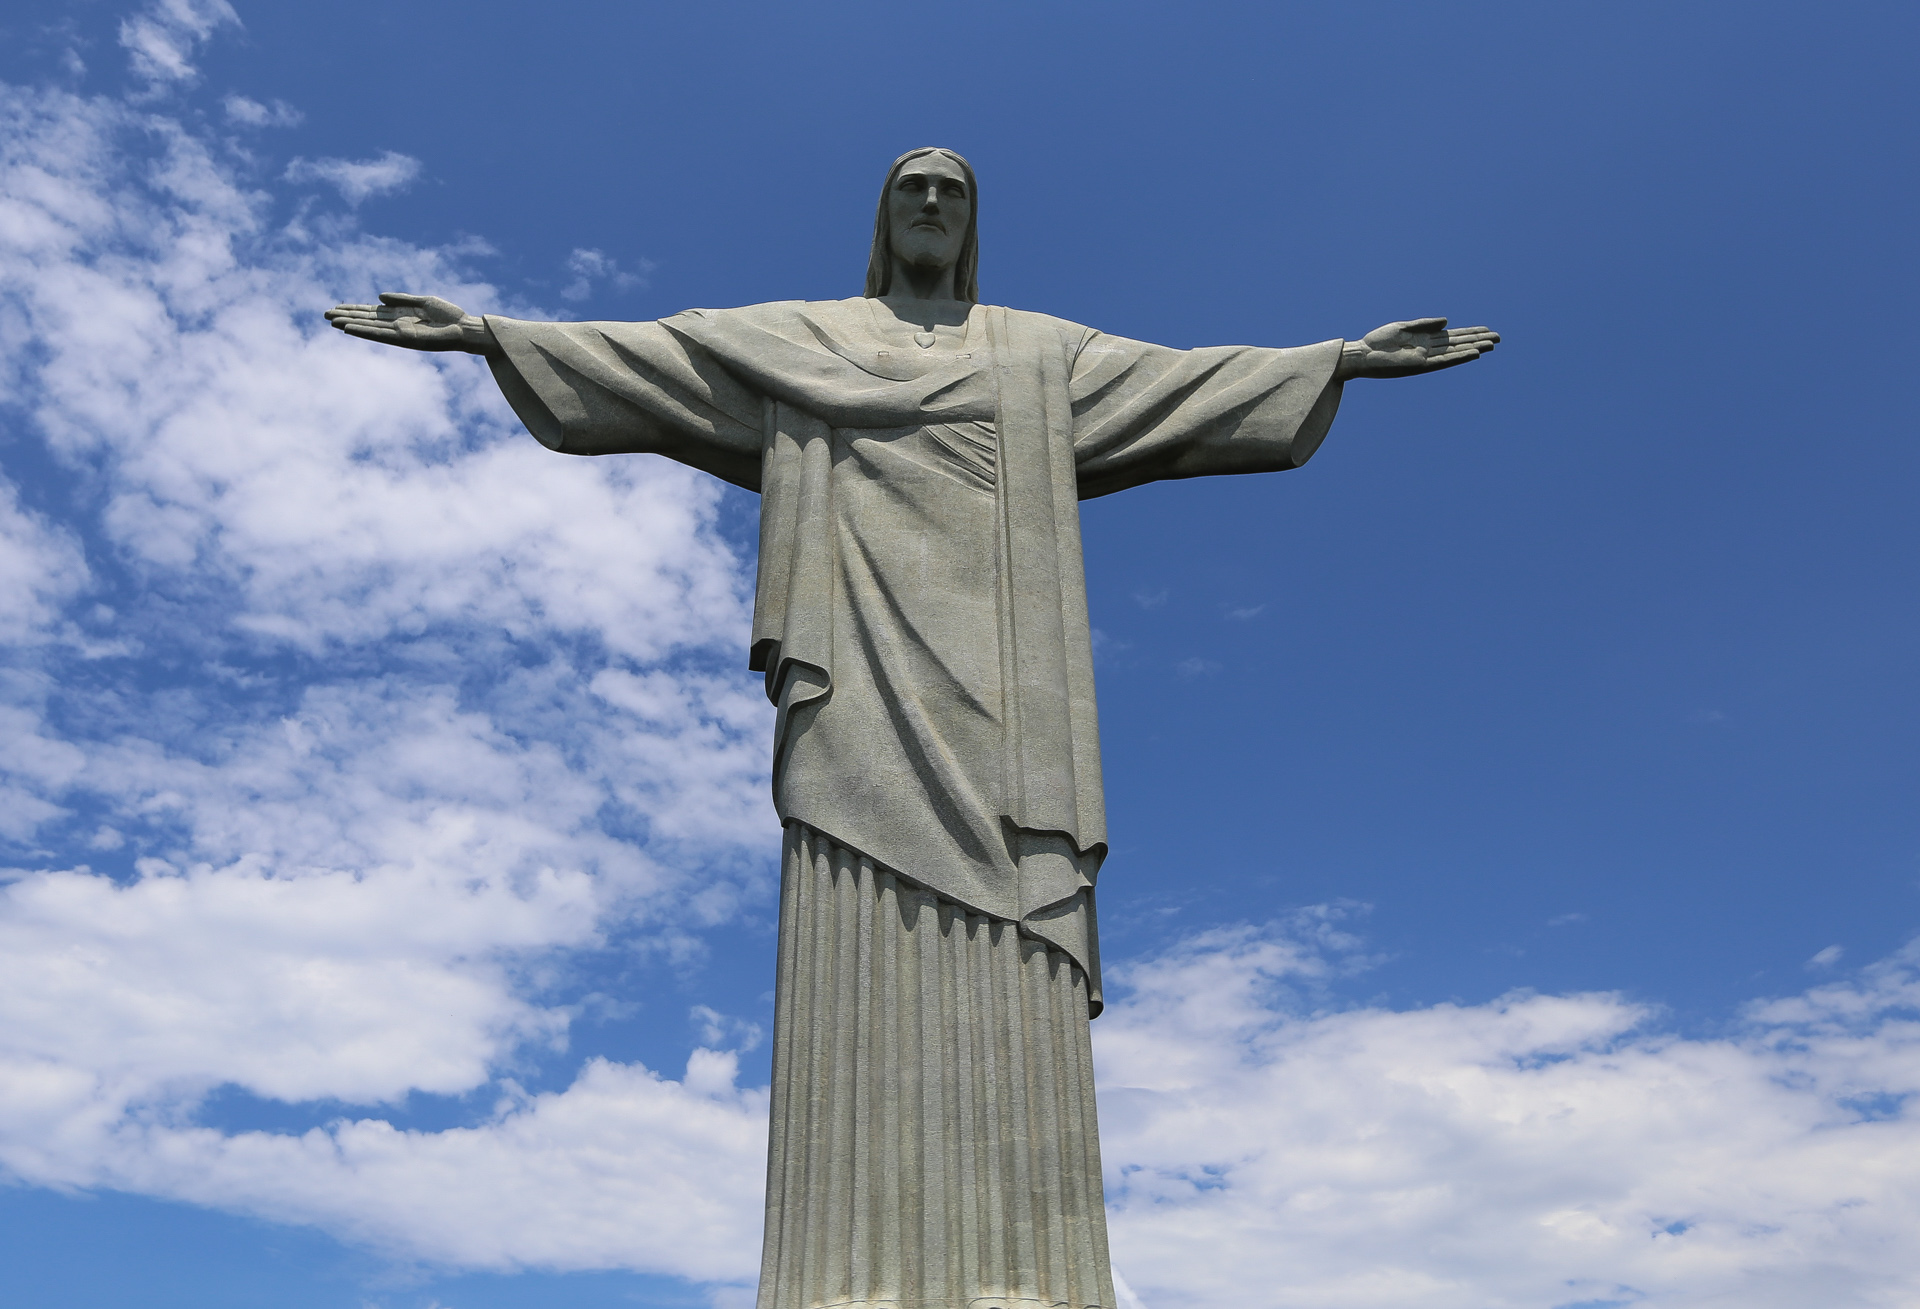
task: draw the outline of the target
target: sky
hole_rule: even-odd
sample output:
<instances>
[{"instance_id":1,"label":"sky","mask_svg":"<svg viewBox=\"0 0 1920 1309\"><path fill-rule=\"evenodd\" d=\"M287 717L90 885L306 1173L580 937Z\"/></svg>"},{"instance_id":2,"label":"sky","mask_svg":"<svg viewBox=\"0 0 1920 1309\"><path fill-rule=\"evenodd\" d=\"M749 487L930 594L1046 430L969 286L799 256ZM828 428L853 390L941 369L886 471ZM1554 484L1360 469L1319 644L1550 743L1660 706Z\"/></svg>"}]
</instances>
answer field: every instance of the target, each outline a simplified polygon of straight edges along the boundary
<instances>
[{"instance_id":1,"label":"sky","mask_svg":"<svg viewBox=\"0 0 1920 1309\"><path fill-rule=\"evenodd\" d=\"M476 359L386 352L327 330L320 309L400 289L525 318L650 319L686 308L856 294L886 163L926 143L966 153L981 176L982 297L1169 345L1309 343L1431 313L1504 333L1492 357L1432 378L1352 384L1328 442L1301 472L1146 486L1084 507L1112 846L1099 891L1110 1008L1093 1026L1112 1245L1125 1309L1847 1309L1920 1303L1920 698L1913 319L1920 14L1901 4L1325 5L425 5L13 0L0 20L0 1260L8 1304L167 1309L747 1309L760 1246L778 831L766 792L770 711L746 662L755 500L653 456L566 459L521 431Z\"/></svg>"}]
</instances>

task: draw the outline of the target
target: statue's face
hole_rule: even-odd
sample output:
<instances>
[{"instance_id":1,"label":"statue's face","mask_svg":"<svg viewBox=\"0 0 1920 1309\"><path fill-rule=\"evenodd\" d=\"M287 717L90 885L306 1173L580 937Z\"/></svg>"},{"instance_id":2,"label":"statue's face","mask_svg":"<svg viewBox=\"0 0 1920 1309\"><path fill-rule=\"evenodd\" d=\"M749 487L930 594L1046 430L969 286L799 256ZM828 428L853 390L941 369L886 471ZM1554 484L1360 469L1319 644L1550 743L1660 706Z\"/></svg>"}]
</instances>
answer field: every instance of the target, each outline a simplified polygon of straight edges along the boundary
<instances>
[{"instance_id":1,"label":"statue's face","mask_svg":"<svg viewBox=\"0 0 1920 1309\"><path fill-rule=\"evenodd\" d=\"M918 268L944 269L958 261L971 215L972 199L961 167L943 154L931 153L913 158L903 165L889 194L890 241L894 257Z\"/></svg>"}]
</instances>

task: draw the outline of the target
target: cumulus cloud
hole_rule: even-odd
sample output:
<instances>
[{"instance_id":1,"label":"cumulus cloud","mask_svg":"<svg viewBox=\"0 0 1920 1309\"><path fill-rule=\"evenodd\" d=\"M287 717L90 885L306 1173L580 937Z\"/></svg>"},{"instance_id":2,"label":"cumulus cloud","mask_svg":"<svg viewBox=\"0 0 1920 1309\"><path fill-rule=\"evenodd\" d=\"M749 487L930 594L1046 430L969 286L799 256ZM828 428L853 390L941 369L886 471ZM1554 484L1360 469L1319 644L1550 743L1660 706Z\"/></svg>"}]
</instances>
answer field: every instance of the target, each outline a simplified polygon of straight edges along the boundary
<instances>
[{"instance_id":1,"label":"cumulus cloud","mask_svg":"<svg viewBox=\"0 0 1920 1309\"><path fill-rule=\"evenodd\" d=\"M1920 1222L1920 1033L1920 943L1848 981L1751 1008L1724 1037L1687 1039L1662 1029L1658 1014L1613 995L1515 995L1477 1006L1440 1005L1406 1012L1331 1006L1323 982L1341 952L1285 926L1198 935L1162 956L1112 970L1131 993L1095 1026L1114 1252L1143 1300L1157 1309L1238 1304L1446 1309L1647 1304L1679 1309L1894 1305L1920 1297L1908 1236Z\"/></svg>"},{"instance_id":2,"label":"cumulus cloud","mask_svg":"<svg viewBox=\"0 0 1920 1309\"><path fill-rule=\"evenodd\" d=\"M190 127L120 101L2 89L0 103L0 418L45 491L28 502L16 464L0 480L0 896L0 1176L34 1184L116 1187L320 1225L411 1257L483 1266L637 1267L701 1278L749 1276L765 1107L733 1084L733 1054L698 1052L679 1081L634 1065L588 1064L566 1089L529 1097L511 1079L530 1055L562 1051L582 997L558 982L579 951L677 949L763 891L777 835L765 798L768 707L743 662L748 578L716 526L718 489L665 461L555 458L520 432L479 361L383 353L328 330L318 311L389 287L431 287L483 309L513 308L459 267L461 253L273 222L273 198ZM222 1087L278 1102L366 1107L306 1136L225 1130L203 1110ZM129 46L176 82L219 10L164 4L129 22ZM372 1109L420 1093L501 1104L452 1132L402 1132ZM304 166L356 199L413 171L396 156L361 167ZM505 1230L553 1207L556 1190L579 1196L579 1212L516 1242ZM260 127L287 114L232 97L229 120ZM714 1016L732 1046L751 1045L751 1023Z\"/></svg>"},{"instance_id":3,"label":"cumulus cloud","mask_svg":"<svg viewBox=\"0 0 1920 1309\"><path fill-rule=\"evenodd\" d=\"M473 1270L637 1268L711 1282L744 1282L756 1271L766 1140L766 1092L737 1090L733 1054L696 1049L678 1082L639 1067L591 1059L566 1091L531 1096L508 1091L484 1123L439 1131L407 1131L376 1117L345 1120L298 1135L254 1131L228 1134L205 1128L120 1119L108 1133L87 1132L62 1115L32 1149L33 1179L80 1186L109 1186L314 1226L399 1258ZM0 1112L30 1121L41 1099L64 1102L69 1092L52 1077L10 1068Z\"/></svg>"},{"instance_id":4,"label":"cumulus cloud","mask_svg":"<svg viewBox=\"0 0 1920 1309\"><path fill-rule=\"evenodd\" d=\"M403 189L417 177L420 170L420 160L389 149L378 157L358 161L333 158L310 160L296 157L286 168L282 179L291 182L323 182L336 188L350 204L357 205L370 197Z\"/></svg>"}]
</instances>

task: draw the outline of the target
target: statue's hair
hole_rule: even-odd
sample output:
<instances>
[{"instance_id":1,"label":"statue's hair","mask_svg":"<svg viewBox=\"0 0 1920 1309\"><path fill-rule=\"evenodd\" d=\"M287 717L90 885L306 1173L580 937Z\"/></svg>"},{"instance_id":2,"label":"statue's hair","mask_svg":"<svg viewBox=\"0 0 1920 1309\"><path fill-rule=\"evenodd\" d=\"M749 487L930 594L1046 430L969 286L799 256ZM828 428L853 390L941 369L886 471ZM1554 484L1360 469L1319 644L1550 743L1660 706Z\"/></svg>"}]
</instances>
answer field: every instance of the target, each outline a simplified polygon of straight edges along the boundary
<instances>
[{"instance_id":1,"label":"statue's hair","mask_svg":"<svg viewBox=\"0 0 1920 1309\"><path fill-rule=\"evenodd\" d=\"M954 151L936 147L924 147L909 151L896 159L888 172L880 196L864 296L874 298L889 294L893 272L889 214L889 197L901 169L910 160L928 154L940 154L958 164L963 173L968 190L969 206L968 224L954 271L955 296L962 301L978 303L977 267L978 259L977 214L977 186L973 170L966 159Z\"/></svg>"}]
</instances>

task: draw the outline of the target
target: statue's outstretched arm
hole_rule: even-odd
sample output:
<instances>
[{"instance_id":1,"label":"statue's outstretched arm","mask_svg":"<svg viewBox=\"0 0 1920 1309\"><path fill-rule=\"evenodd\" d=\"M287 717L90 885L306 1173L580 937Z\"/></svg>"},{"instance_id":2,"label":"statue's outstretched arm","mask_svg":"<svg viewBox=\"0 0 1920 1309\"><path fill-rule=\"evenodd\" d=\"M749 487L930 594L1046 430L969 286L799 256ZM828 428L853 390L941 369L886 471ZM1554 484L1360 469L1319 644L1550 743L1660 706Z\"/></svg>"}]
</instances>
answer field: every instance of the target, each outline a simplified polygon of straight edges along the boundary
<instances>
[{"instance_id":1,"label":"statue's outstretched arm","mask_svg":"<svg viewBox=\"0 0 1920 1309\"><path fill-rule=\"evenodd\" d=\"M1346 341L1334 380L1342 382L1357 378L1393 378L1425 373L1469 362L1494 349L1501 337L1485 326L1448 330L1446 318L1428 318L1387 324L1359 339Z\"/></svg>"},{"instance_id":2,"label":"statue's outstretched arm","mask_svg":"<svg viewBox=\"0 0 1920 1309\"><path fill-rule=\"evenodd\" d=\"M499 347L485 321L442 298L406 293L380 293L381 305L339 304L323 315L334 327L350 335L377 342L422 351L461 351L481 355L498 354Z\"/></svg>"}]
</instances>

